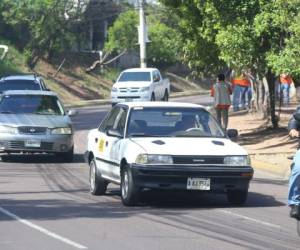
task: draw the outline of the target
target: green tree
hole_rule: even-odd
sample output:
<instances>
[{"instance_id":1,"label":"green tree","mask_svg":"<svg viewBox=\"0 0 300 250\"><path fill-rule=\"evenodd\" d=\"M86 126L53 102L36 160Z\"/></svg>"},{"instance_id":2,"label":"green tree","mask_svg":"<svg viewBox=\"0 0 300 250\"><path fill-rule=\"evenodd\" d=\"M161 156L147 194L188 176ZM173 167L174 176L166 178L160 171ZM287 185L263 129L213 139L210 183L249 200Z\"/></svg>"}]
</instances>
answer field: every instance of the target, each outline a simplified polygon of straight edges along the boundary
<instances>
[{"instance_id":1,"label":"green tree","mask_svg":"<svg viewBox=\"0 0 300 250\"><path fill-rule=\"evenodd\" d=\"M147 16L148 36L150 41L147 45L147 53L148 61L151 65L162 66L169 65L177 61L180 55L179 51L181 38L175 30L159 20L156 15L150 14ZM130 10L120 15L109 29L108 34L108 40L105 46L105 50L109 52L115 52L120 53L123 51L132 51L139 52L137 27L139 21L137 11Z\"/></svg>"},{"instance_id":2,"label":"green tree","mask_svg":"<svg viewBox=\"0 0 300 250\"><path fill-rule=\"evenodd\" d=\"M16 33L19 31L25 31L24 33L20 33L16 36L25 36L26 44L24 45L26 52L28 65L32 68L36 65L37 61L42 57L46 55L50 58L55 50L59 50L61 48L66 48L74 38L73 35L68 28L70 20L72 20L72 16L65 17L68 9L73 8L74 1L68 0L21 0L17 1L3 0L3 9L2 16L6 23L13 27ZM73 12L74 16L78 14L77 12Z\"/></svg>"},{"instance_id":3,"label":"green tree","mask_svg":"<svg viewBox=\"0 0 300 250\"><path fill-rule=\"evenodd\" d=\"M273 126L277 127L277 120L275 114L275 84L276 74L286 69L284 61L281 56L285 53L292 61L297 59L296 54L291 55L291 48L295 48L298 40L295 36L296 31L292 28L296 20L296 16L299 14L300 0L242 0L238 1L216 0L200 0L202 1L190 0L183 1L177 0L161 0L162 3L169 7L171 13L175 13L180 16L180 23L182 34L184 41L184 50L187 51L185 59L191 67L199 66L205 70L204 63L209 62L210 68L215 72L219 70L219 66L222 62L236 70L246 69L250 69L256 73L261 78L266 78L268 83L270 94L270 98L271 118ZM200 55L205 53L206 55L196 57L193 55ZM214 58L207 61L208 56Z\"/></svg>"}]
</instances>

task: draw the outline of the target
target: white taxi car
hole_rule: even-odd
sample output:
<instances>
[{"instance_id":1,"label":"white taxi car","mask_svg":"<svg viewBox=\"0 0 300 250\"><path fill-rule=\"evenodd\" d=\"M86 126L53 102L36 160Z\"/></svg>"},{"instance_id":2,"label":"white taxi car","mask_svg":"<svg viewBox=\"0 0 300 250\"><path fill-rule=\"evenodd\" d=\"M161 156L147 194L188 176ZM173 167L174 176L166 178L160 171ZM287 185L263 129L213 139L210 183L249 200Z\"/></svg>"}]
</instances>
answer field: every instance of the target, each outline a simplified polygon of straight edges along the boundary
<instances>
[{"instance_id":1,"label":"white taxi car","mask_svg":"<svg viewBox=\"0 0 300 250\"><path fill-rule=\"evenodd\" d=\"M249 183L253 176L253 172L247 152L240 146L229 138L237 135L237 130L228 130L226 135L211 114L202 106L193 104L157 102L141 102L137 103L120 103L113 107L97 129L89 131L87 150L84 156L90 167L89 181L90 185L90 192L94 195L104 195L110 182L121 185L121 198L124 205L129 206L135 205L144 189L160 189L215 192L226 192L229 203L240 204L245 202L247 198Z\"/></svg>"}]
</instances>

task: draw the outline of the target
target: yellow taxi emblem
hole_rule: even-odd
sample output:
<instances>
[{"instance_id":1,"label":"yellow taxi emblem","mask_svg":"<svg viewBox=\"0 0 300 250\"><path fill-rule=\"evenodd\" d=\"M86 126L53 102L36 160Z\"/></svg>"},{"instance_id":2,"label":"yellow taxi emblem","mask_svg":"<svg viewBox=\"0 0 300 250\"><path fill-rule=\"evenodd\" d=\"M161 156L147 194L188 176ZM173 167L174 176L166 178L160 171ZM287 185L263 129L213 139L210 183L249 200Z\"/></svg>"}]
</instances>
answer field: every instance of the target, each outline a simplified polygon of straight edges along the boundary
<instances>
[{"instance_id":1,"label":"yellow taxi emblem","mask_svg":"<svg viewBox=\"0 0 300 250\"><path fill-rule=\"evenodd\" d=\"M100 139L99 144L99 151L102 152L104 151L104 146L105 142L104 139Z\"/></svg>"}]
</instances>

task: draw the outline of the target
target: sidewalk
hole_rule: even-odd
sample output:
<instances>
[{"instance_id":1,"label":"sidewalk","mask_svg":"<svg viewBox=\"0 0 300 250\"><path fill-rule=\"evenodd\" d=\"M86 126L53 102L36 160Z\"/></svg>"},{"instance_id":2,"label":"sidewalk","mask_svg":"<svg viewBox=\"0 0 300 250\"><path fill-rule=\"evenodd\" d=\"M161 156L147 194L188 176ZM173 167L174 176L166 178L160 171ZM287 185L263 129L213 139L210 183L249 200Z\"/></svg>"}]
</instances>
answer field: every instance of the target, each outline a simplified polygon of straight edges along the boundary
<instances>
[{"instance_id":1,"label":"sidewalk","mask_svg":"<svg viewBox=\"0 0 300 250\"><path fill-rule=\"evenodd\" d=\"M296 109L298 103L294 102L288 107L281 108L279 127L278 129L272 129L270 121L261 119L257 113L244 112L230 113L229 124L229 128L234 128L239 130L239 138L238 143L245 148L250 155L253 168L259 170L265 171L284 179L288 179L290 172L290 166L292 162L288 157L292 157L297 149L297 140L291 140L288 135L287 124L292 114Z\"/></svg>"}]
</instances>

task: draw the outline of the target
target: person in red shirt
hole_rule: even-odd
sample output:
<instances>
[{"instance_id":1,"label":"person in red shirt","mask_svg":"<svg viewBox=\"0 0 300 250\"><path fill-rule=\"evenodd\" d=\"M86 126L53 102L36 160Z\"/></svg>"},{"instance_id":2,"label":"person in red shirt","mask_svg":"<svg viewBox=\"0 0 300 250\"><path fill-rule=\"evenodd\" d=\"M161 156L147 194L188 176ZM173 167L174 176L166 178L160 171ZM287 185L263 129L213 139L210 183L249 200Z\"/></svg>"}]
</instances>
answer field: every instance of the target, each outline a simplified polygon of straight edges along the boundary
<instances>
[{"instance_id":1,"label":"person in red shirt","mask_svg":"<svg viewBox=\"0 0 300 250\"><path fill-rule=\"evenodd\" d=\"M251 88L251 83L246 74L247 73L241 73L243 74L239 77L235 77L232 81L233 87L233 111L239 111L241 108L241 110L246 109L246 95L248 91L249 88ZM250 107L250 100L248 100L248 104Z\"/></svg>"},{"instance_id":2,"label":"person in red shirt","mask_svg":"<svg viewBox=\"0 0 300 250\"><path fill-rule=\"evenodd\" d=\"M217 82L212 86L211 91L211 96L214 97L214 107L216 111L217 117L217 119L221 125L224 129L226 131L228 124L228 110L231 104L230 96L232 93L231 87L229 83L225 81L225 75L220 73L217 77ZM223 122L222 124L222 120L223 118Z\"/></svg>"}]
</instances>

